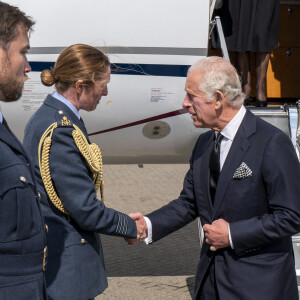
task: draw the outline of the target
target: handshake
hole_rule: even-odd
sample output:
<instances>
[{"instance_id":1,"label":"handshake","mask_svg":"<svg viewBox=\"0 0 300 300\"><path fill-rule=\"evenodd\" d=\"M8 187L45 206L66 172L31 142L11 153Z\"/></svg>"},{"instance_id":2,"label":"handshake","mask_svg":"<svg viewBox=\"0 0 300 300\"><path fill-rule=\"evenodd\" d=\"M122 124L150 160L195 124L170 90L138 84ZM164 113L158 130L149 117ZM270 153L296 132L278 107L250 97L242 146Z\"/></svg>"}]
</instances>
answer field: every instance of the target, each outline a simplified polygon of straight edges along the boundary
<instances>
[{"instance_id":1,"label":"handshake","mask_svg":"<svg viewBox=\"0 0 300 300\"><path fill-rule=\"evenodd\" d=\"M147 238L148 234L148 230L146 222L142 214L138 212L139 213L133 213L128 215L136 222L137 234L137 238L135 239L125 239L128 244L131 245L135 245L139 242L143 241L144 238Z\"/></svg>"}]
</instances>

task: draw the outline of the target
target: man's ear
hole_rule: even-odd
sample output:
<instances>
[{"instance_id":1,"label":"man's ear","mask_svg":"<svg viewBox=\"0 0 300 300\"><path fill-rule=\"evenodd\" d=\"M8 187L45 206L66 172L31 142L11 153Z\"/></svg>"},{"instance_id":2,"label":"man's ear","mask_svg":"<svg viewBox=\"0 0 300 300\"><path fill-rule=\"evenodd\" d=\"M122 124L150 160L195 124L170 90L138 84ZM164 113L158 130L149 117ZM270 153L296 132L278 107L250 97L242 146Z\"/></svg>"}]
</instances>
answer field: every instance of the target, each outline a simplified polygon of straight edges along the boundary
<instances>
[{"instance_id":1,"label":"man's ear","mask_svg":"<svg viewBox=\"0 0 300 300\"><path fill-rule=\"evenodd\" d=\"M216 110L221 108L224 100L224 96L222 92L218 90L215 93L215 108Z\"/></svg>"},{"instance_id":2,"label":"man's ear","mask_svg":"<svg viewBox=\"0 0 300 300\"><path fill-rule=\"evenodd\" d=\"M83 92L84 85L83 84L83 80L77 80L75 83L75 88L77 93L80 94Z\"/></svg>"}]
</instances>

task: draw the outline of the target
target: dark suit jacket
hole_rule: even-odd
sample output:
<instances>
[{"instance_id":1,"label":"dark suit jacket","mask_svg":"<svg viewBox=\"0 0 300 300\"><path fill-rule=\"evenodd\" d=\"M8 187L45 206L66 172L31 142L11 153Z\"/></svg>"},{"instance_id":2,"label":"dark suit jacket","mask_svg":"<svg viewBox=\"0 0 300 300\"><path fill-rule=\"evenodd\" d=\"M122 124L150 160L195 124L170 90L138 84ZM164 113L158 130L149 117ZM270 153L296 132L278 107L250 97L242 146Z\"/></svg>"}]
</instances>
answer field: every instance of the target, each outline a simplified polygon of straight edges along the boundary
<instances>
[{"instance_id":1,"label":"dark suit jacket","mask_svg":"<svg viewBox=\"0 0 300 300\"><path fill-rule=\"evenodd\" d=\"M50 152L50 174L56 190L66 210L70 213L71 221L51 203L43 187L38 164L38 145L42 135L53 122L60 124L64 115L73 123L77 125L88 138L85 126L66 105L49 95L43 104L30 120L25 130L24 145L32 154L38 184L42 192L42 210L49 229L47 236L47 242L49 249L48 262L46 276L48 295L50 299L62 299L83 300L94 297L104 291L107 286L107 282L102 249L99 233L135 238L137 234L135 222L129 217L106 206L96 198L92 174L87 163L79 151L72 136L73 126L59 126L54 132Z\"/></svg>"},{"instance_id":2,"label":"dark suit jacket","mask_svg":"<svg viewBox=\"0 0 300 300\"><path fill-rule=\"evenodd\" d=\"M39 300L44 299L44 275L42 270L43 266L43 252L45 245L45 236L44 225L38 201L38 194L32 168L29 160L21 144L12 132L6 128L0 123L0 300L18 299L23 300L28 299Z\"/></svg>"},{"instance_id":3,"label":"dark suit jacket","mask_svg":"<svg viewBox=\"0 0 300 300\"><path fill-rule=\"evenodd\" d=\"M180 228L199 216L202 224L211 224L214 220L222 218L229 222L234 250L229 247L212 253L205 241L201 251L201 256L197 269L194 296L194 300L199 294L200 286L205 272L209 267L210 263L214 258L216 283L220 299L247 299L266 300L298 299L298 295L291 236L300 231L300 186L299 182L300 174L299 162L290 139L280 130L253 115L250 111L247 111L233 142L220 175L215 196L215 204L212 208L209 190L209 157L213 143L213 131L208 131L200 136L195 146L190 163L190 168L184 180L184 186L179 198L149 215L153 228L153 240L155 241ZM233 179L233 175L243 161L253 172L251 177L242 179Z\"/></svg>"}]
</instances>

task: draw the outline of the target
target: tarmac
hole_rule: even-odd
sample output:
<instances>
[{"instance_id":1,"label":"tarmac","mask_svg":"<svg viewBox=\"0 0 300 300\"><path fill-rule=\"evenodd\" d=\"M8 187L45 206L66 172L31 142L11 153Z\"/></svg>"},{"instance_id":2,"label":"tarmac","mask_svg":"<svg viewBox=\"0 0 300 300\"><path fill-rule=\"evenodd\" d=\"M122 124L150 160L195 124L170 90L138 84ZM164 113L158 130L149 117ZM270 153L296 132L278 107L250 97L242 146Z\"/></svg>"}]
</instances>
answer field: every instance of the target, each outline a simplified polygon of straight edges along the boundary
<instances>
[{"instance_id":1,"label":"tarmac","mask_svg":"<svg viewBox=\"0 0 300 300\"><path fill-rule=\"evenodd\" d=\"M194 277L200 253L200 246L197 219L185 227L150 245L141 243L136 246L129 246L123 238L104 235L101 235L109 287L95 300L135 300L139 299L150 300L192 300L194 285ZM106 165L104 160L103 176L104 180L104 197L105 205L127 214L138 211L146 214L166 204L179 196L182 186L184 177L189 167L187 164L144 165L141 169L138 165Z\"/></svg>"}]
</instances>

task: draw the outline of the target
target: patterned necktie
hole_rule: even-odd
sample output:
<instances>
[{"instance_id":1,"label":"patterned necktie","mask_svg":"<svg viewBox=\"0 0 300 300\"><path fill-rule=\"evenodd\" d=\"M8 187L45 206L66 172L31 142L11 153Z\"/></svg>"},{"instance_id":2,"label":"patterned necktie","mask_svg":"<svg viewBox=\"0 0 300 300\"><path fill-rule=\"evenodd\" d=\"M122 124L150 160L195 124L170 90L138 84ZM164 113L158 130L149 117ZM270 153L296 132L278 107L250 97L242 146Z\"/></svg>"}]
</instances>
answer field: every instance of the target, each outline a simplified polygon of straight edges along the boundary
<instances>
[{"instance_id":1,"label":"patterned necktie","mask_svg":"<svg viewBox=\"0 0 300 300\"><path fill-rule=\"evenodd\" d=\"M219 132L218 132L214 142L214 145L211 152L210 157L209 163L210 173L210 182L209 180L211 199L212 203L214 206L214 201L217 184L220 172L220 146L223 135Z\"/></svg>"}]
</instances>

